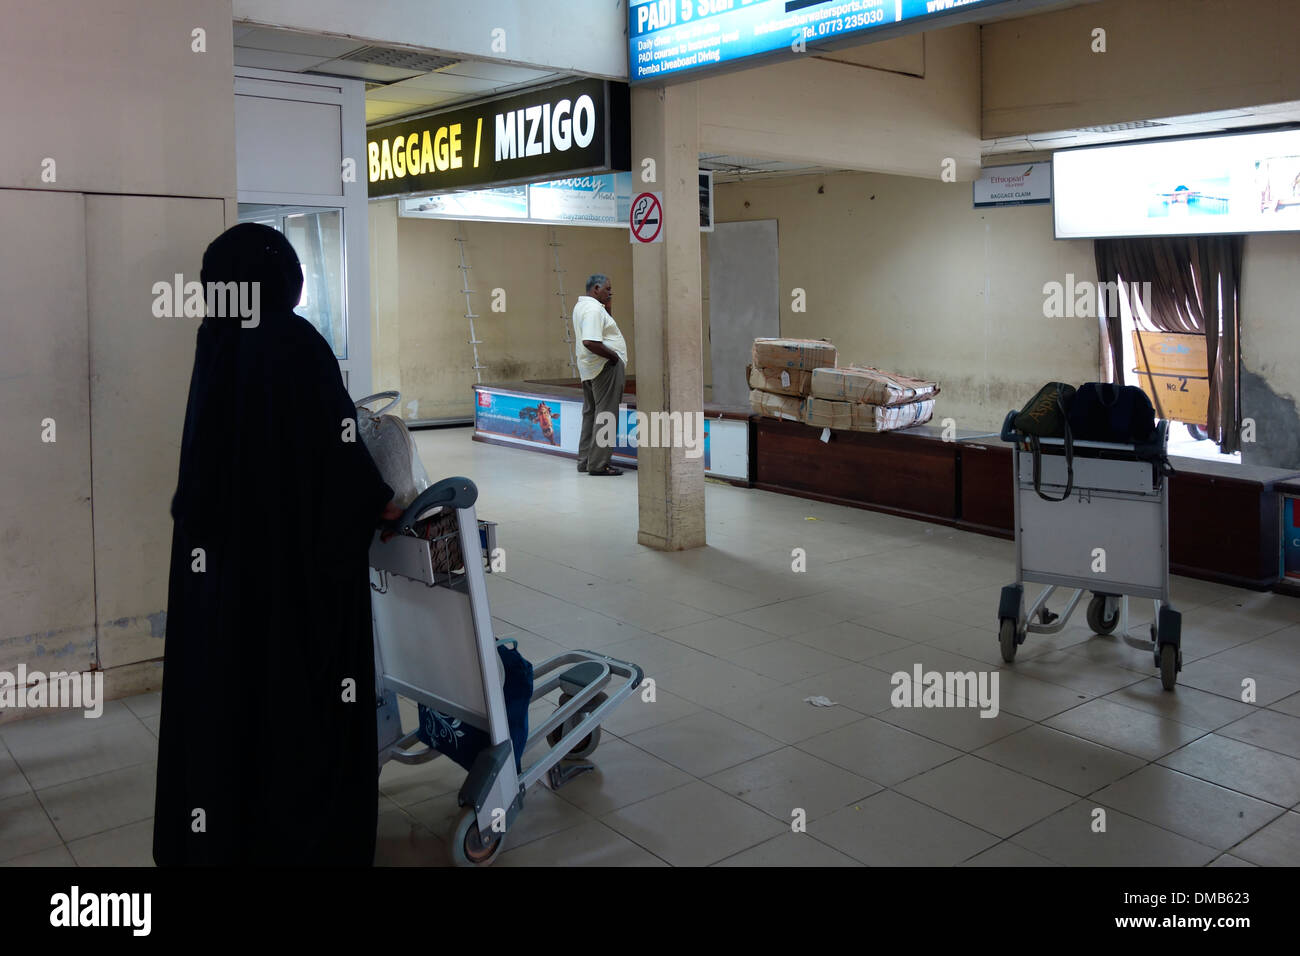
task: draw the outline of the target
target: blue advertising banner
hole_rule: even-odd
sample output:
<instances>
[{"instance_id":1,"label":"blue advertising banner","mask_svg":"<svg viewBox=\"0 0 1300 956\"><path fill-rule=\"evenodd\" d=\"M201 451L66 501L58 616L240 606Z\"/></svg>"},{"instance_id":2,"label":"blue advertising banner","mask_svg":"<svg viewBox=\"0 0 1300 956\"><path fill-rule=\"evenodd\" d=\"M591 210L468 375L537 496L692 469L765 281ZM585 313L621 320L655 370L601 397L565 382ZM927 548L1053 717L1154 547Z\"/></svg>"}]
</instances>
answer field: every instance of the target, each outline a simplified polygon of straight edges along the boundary
<instances>
[{"instance_id":1,"label":"blue advertising banner","mask_svg":"<svg viewBox=\"0 0 1300 956\"><path fill-rule=\"evenodd\" d=\"M630 83L643 82L720 66L749 57L783 51L794 55L806 48L870 31L976 11L1008 2L1004 0L631 0L629 7L629 49Z\"/></svg>"},{"instance_id":2,"label":"blue advertising banner","mask_svg":"<svg viewBox=\"0 0 1300 956\"><path fill-rule=\"evenodd\" d=\"M639 425L636 410L620 405L621 418L614 455L635 460L639 443ZM711 466L709 419L705 418L703 422L703 454L705 470L709 470ZM660 437L661 443L665 439Z\"/></svg>"},{"instance_id":3,"label":"blue advertising banner","mask_svg":"<svg viewBox=\"0 0 1300 956\"><path fill-rule=\"evenodd\" d=\"M512 439L557 447L561 445L561 402L541 400L537 398L483 391L477 391L475 422L476 431Z\"/></svg>"},{"instance_id":4,"label":"blue advertising banner","mask_svg":"<svg viewBox=\"0 0 1300 956\"><path fill-rule=\"evenodd\" d=\"M1300 511L1296 507L1300 502L1300 498L1284 495L1282 499L1283 507L1282 530L1283 534L1282 563L1282 577L1292 581L1300 581Z\"/></svg>"}]
</instances>

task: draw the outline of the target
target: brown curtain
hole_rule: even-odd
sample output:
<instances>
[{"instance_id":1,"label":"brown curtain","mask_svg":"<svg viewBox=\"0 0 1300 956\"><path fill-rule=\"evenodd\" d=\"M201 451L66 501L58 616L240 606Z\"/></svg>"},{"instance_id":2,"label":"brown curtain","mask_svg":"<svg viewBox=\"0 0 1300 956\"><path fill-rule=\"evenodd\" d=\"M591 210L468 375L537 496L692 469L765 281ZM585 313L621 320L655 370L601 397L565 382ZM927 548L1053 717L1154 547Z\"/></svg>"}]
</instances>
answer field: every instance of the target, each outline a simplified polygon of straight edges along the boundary
<instances>
[{"instance_id":1,"label":"brown curtain","mask_svg":"<svg viewBox=\"0 0 1300 956\"><path fill-rule=\"evenodd\" d=\"M1226 454L1239 450L1240 419L1238 359L1238 302L1244 242L1242 235L1187 238L1095 239L1095 254L1099 283L1123 282L1133 314L1143 283L1151 283L1149 319L1157 331L1204 334L1207 340L1207 371L1210 397L1207 419L1209 436ZM1107 315L1105 330L1114 369L1122 371L1123 349L1121 317Z\"/></svg>"}]
</instances>

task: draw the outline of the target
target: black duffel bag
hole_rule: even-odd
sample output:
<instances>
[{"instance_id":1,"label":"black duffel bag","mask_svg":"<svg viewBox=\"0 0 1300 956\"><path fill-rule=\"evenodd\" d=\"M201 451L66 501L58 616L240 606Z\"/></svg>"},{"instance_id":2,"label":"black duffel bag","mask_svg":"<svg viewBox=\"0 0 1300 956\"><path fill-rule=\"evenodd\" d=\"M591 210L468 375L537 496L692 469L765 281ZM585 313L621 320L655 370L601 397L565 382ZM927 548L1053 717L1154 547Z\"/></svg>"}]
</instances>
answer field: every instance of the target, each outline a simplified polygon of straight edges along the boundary
<instances>
[{"instance_id":1,"label":"black duffel bag","mask_svg":"<svg viewBox=\"0 0 1300 956\"><path fill-rule=\"evenodd\" d=\"M1076 440L1126 444L1140 444L1150 441L1156 431L1156 419L1154 409L1148 396L1139 387L1096 382L1086 384L1077 391L1068 409L1069 426Z\"/></svg>"},{"instance_id":2,"label":"black duffel bag","mask_svg":"<svg viewBox=\"0 0 1300 956\"><path fill-rule=\"evenodd\" d=\"M1073 488L1073 436L1070 421L1070 410L1076 396L1075 387L1059 382L1050 382L1041 388L1013 419L1014 429L1028 437L1033 457L1033 482L1036 493L1044 500L1054 502L1063 501L1070 496ZM1041 490L1041 459L1040 438L1063 438L1067 472L1067 482L1065 490L1059 498L1050 497Z\"/></svg>"}]
</instances>

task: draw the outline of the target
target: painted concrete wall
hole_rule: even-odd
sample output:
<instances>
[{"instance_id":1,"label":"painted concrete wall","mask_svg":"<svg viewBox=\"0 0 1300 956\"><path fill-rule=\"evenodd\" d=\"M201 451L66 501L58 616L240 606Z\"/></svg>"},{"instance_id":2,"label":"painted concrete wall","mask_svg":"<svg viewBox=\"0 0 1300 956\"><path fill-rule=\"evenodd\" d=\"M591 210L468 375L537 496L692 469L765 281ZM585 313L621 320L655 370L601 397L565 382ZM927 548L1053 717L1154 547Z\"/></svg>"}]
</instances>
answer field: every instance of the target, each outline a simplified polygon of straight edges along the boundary
<instances>
[{"instance_id":1,"label":"painted concrete wall","mask_svg":"<svg viewBox=\"0 0 1300 956\"><path fill-rule=\"evenodd\" d=\"M1296 413L1300 397L1300 310L1297 306L1296 284L1300 269L1300 234L1247 236L1243 260L1241 319L1242 416L1256 420L1256 442L1242 444L1242 460L1251 464L1300 469L1300 414Z\"/></svg>"},{"instance_id":2,"label":"painted concrete wall","mask_svg":"<svg viewBox=\"0 0 1300 956\"><path fill-rule=\"evenodd\" d=\"M154 318L152 286L179 273L196 280L204 246L234 218L236 189L230 0L49 0L9 6L0 36L0 72L25 80L0 89L0 190L9 236L0 253L4 295L0 300L0 399L7 410L0 441L17 464L6 471L0 491L0 670L22 663L39 670L103 668L110 697L158 686L164 635L170 516L196 321ZM43 418L56 420L56 442L40 442ZM53 181L41 174L54 159ZM195 30L202 30L202 50L196 49Z\"/></svg>"},{"instance_id":3,"label":"painted concrete wall","mask_svg":"<svg viewBox=\"0 0 1300 956\"><path fill-rule=\"evenodd\" d=\"M627 8L625 0L545 0L371 0L362 4L351 0L233 0L234 18L240 22L363 39L377 44L430 49L469 58L625 80L627 76ZM504 50L492 32L503 29Z\"/></svg>"},{"instance_id":4,"label":"painted concrete wall","mask_svg":"<svg viewBox=\"0 0 1300 956\"><path fill-rule=\"evenodd\" d=\"M938 179L944 159L955 159L958 179L971 180L978 175L980 151L980 70L979 27L965 25L924 34L923 77L875 69L856 63L809 57L699 81L701 150L810 162L831 168L870 171ZM914 38L897 41L894 57L877 61L914 69ZM829 56L876 62L851 50Z\"/></svg>"},{"instance_id":5,"label":"painted concrete wall","mask_svg":"<svg viewBox=\"0 0 1300 956\"><path fill-rule=\"evenodd\" d=\"M375 390L398 388L403 394L405 417L427 419L472 416L475 377L456 241L458 222L399 218L394 200L371 202L371 316ZM459 225L465 244L474 308L484 382L571 377L564 331L552 258L550 227L507 223L466 222ZM610 275L615 293L613 313L629 346L629 373L635 374L630 243L626 230L591 227L562 227L555 229L569 314L590 273ZM505 290L505 312L492 312L493 289ZM416 400L415 412L404 404Z\"/></svg>"},{"instance_id":6,"label":"painted concrete wall","mask_svg":"<svg viewBox=\"0 0 1300 956\"><path fill-rule=\"evenodd\" d=\"M1300 4L1287 0L1105 0L1101 2L983 26L983 136L991 138L1231 109L1300 99L1300 70L1296 70L1296 38L1300 31ZM1107 53L1091 52L1093 29L1106 29Z\"/></svg>"},{"instance_id":7,"label":"painted concrete wall","mask_svg":"<svg viewBox=\"0 0 1300 956\"><path fill-rule=\"evenodd\" d=\"M839 174L721 185L716 192L717 220L778 219L783 335L830 339L839 347L841 359L938 381L942 387L935 418L953 417L960 428L996 428L1009 408L1021 406L1046 380L1093 381L1098 375L1099 337L1096 320L1043 317L1045 282L1095 278L1092 242L1055 242L1049 206L973 210L970 186L898 176ZM792 290L806 290L807 312L792 312Z\"/></svg>"}]
</instances>

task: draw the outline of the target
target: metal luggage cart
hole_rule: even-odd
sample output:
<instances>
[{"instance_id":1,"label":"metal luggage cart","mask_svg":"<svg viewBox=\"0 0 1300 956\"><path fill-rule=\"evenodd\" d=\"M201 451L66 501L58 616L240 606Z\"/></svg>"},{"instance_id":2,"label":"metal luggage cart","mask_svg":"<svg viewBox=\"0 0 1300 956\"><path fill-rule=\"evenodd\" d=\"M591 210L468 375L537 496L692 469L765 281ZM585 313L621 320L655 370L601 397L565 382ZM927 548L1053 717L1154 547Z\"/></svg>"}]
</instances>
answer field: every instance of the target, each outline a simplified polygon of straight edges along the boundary
<instances>
[{"instance_id":1,"label":"metal luggage cart","mask_svg":"<svg viewBox=\"0 0 1300 956\"><path fill-rule=\"evenodd\" d=\"M1133 643L1129 632L1128 597L1153 598L1156 616L1150 627L1150 647L1165 690L1173 690L1181 667L1181 614L1171 607L1168 546L1168 486L1164 467L1169 422L1160 420L1153 441L1142 445L1073 441L1074 485L1066 501L1043 501L1034 489L1032 455L1024 453L1028 439L1014 428L1015 411L1005 418L1000 438L1014 446L1013 474L1016 554L1016 581L1002 589L999 608L999 639L1003 660L1010 664L1029 633L1050 634L1063 630L1086 590L1093 593L1087 607L1087 621L1094 633L1107 635L1119 628L1120 636ZM1068 478L1063 439L1040 438L1042 489L1057 498L1066 490ZM1060 615L1049 611L1047 603L1059 587L1075 589ZM1030 581L1047 586L1028 609L1024 610L1024 584Z\"/></svg>"},{"instance_id":2,"label":"metal luggage cart","mask_svg":"<svg viewBox=\"0 0 1300 956\"><path fill-rule=\"evenodd\" d=\"M487 599L485 572L495 543L495 525L476 519L477 488L467 478L447 478L424 491L394 524L396 532L385 542L377 532L370 553L379 732L378 767L390 760L416 765L440 756L439 750L419 744L419 731L403 732L398 707L399 694L487 733L491 744L479 753L457 797L461 810L449 840L456 865L481 865L493 862L522 807L527 789L546 775L553 790L593 766L583 760L597 748L602 721L643 682L640 667L588 651L572 650L534 665L533 702L561 689L559 706L539 726L531 727L525 750L544 737L550 746L543 756L517 773L502 684L503 677ZM434 517L437 534L423 538L413 529Z\"/></svg>"}]
</instances>

